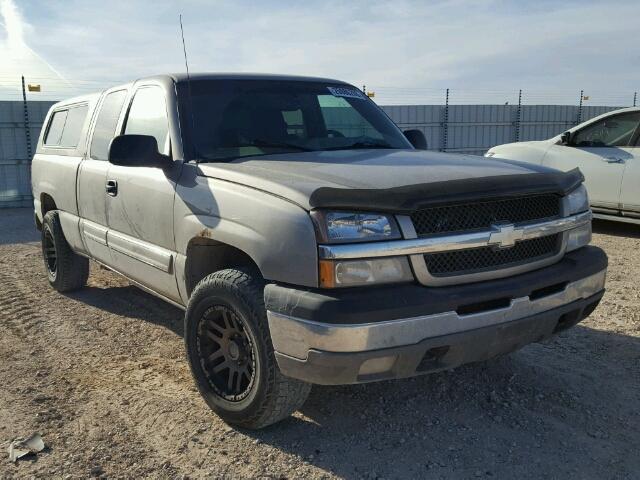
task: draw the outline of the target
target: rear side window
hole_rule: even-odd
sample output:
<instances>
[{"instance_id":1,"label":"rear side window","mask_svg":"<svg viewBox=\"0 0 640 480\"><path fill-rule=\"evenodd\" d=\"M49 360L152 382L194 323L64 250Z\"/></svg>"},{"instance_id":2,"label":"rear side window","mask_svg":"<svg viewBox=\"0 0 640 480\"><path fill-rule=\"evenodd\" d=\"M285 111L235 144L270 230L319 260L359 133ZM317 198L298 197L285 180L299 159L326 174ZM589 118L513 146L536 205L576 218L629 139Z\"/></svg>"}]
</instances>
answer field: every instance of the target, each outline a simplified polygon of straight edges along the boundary
<instances>
[{"instance_id":1,"label":"rear side window","mask_svg":"<svg viewBox=\"0 0 640 480\"><path fill-rule=\"evenodd\" d=\"M91 158L101 160L107 160L109 145L114 136L121 110L127 94L127 90L119 90L108 94L105 98L97 118L91 142L90 151Z\"/></svg>"},{"instance_id":2,"label":"rear side window","mask_svg":"<svg viewBox=\"0 0 640 480\"><path fill-rule=\"evenodd\" d=\"M57 111L53 114L44 142L45 146L52 146L64 148L74 148L78 145L82 132L83 127L87 116L88 106L84 104Z\"/></svg>"},{"instance_id":3,"label":"rear side window","mask_svg":"<svg viewBox=\"0 0 640 480\"><path fill-rule=\"evenodd\" d=\"M168 122L165 99L163 90L157 87L142 87L136 93L132 102L126 123L125 134L136 134L147 135L155 137L157 142L159 152L165 154L169 154L169 145Z\"/></svg>"},{"instance_id":4,"label":"rear side window","mask_svg":"<svg viewBox=\"0 0 640 480\"><path fill-rule=\"evenodd\" d=\"M83 105L69 109L67 116L60 143L61 147L76 147L78 144L80 139L88 110L88 105Z\"/></svg>"},{"instance_id":5,"label":"rear side window","mask_svg":"<svg viewBox=\"0 0 640 480\"><path fill-rule=\"evenodd\" d=\"M52 117L44 140L44 144L48 146L58 146L60 143L62 137L63 131L68 113L68 110L61 110L54 112Z\"/></svg>"}]
</instances>

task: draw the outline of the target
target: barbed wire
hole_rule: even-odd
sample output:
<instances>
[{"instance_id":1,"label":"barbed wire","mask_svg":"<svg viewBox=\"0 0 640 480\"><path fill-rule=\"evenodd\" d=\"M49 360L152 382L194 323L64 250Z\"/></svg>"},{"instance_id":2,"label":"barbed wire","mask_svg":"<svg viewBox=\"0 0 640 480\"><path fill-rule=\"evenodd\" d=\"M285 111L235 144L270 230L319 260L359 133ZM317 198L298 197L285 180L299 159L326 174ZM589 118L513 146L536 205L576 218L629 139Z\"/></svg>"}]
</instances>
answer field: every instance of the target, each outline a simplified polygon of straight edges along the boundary
<instances>
[{"instance_id":1,"label":"barbed wire","mask_svg":"<svg viewBox=\"0 0 640 480\"><path fill-rule=\"evenodd\" d=\"M40 84L41 92L26 92L30 100L60 100L69 97L99 92L116 85L129 82L125 80L110 80L80 79L66 80L59 77L39 75L25 75L25 84ZM410 86L370 85L366 90L375 93L374 101L382 105L417 105L444 104L447 88ZM449 88L449 104L518 104L520 89L506 89L475 87L465 88ZM549 89L522 89L521 104L551 104L574 105L579 104L581 90L568 87ZM591 91L585 90L582 99L583 106L630 106L637 97L637 92L608 91L597 89ZM2 73L0 77L0 99L22 99L21 77Z\"/></svg>"}]
</instances>

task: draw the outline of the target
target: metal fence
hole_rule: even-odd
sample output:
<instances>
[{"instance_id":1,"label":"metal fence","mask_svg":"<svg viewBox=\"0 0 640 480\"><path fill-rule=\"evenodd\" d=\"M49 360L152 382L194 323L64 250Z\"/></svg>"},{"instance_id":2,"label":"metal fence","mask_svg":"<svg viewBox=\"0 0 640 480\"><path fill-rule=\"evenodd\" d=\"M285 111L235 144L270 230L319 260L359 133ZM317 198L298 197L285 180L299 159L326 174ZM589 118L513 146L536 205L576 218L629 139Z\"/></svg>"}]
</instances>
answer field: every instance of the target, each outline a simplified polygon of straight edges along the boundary
<instances>
[{"instance_id":1,"label":"metal fence","mask_svg":"<svg viewBox=\"0 0 640 480\"><path fill-rule=\"evenodd\" d=\"M31 156L34 151L41 128L48 109L55 102L41 102L35 101L27 103L27 111L28 117L25 117L25 111L23 102L17 101L0 101L0 207L18 207L31 205L30 168Z\"/></svg>"},{"instance_id":2,"label":"metal fence","mask_svg":"<svg viewBox=\"0 0 640 480\"><path fill-rule=\"evenodd\" d=\"M548 139L586 120L620 107L598 106L537 105L431 105L403 106L382 106L383 110L403 129L419 129L426 135L429 149L434 150L481 155L493 146L511 142Z\"/></svg>"},{"instance_id":3,"label":"metal fence","mask_svg":"<svg viewBox=\"0 0 640 480\"><path fill-rule=\"evenodd\" d=\"M516 141L537 140L549 138L583 121L619 107L594 106L536 105L403 105L399 106L382 106L386 113L403 129L421 129L428 140L429 149L434 150L481 155L494 145ZM28 101L28 127L26 129L24 103L17 101L0 101L0 207L31 206L30 171L30 153L34 152L40 130L45 116L53 102ZM340 112L336 112L334 121L339 123Z\"/></svg>"}]
</instances>

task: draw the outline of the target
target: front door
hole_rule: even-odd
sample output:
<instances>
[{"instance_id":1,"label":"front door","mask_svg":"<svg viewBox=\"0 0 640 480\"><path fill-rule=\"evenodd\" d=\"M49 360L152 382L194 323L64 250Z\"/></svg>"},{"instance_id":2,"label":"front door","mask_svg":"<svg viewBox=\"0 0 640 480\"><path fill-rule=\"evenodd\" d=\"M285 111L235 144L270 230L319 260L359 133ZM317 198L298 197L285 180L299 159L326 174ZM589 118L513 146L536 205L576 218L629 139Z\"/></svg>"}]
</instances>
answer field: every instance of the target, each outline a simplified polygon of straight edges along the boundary
<instances>
[{"instance_id":1,"label":"front door","mask_svg":"<svg viewBox=\"0 0 640 480\"><path fill-rule=\"evenodd\" d=\"M545 165L565 171L578 167L584 175L592 206L615 210L619 209L621 191L625 166L633 157L628 147L640 120L640 112L629 112L610 116L590 124L577 131L573 132L569 145L553 145L548 151L543 161Z\"/></svg>"},{"instance_id":2,"label":"front door","mask_svg":"<svg viewBox=\"0 0 640 480\"><path fill-rule=\"evenodd\" d=\"M115 269L144 286L173 300L180 301L175 276L175 246L173 224L173 206L176 180L182 162L175 162L174 168L165 169L146 167L110 165L106 179L112 187L112 192L107 196L108 242ZM140 86L135 92L121 133L150 135L156 138L160 152L170 155L171 141L169 131L165 92L160 85Z\"/></svg>"},{"instance_id":3,"label":"front door","mask_svg":"<svg viewBox=\"0 0 640 480\"><path fill-rule=\"evenodd\" d=\"M622 210L629 216L640 218L640 124L634 138L635 139L631 142L631 146L625 149L633 156L626 162L621 192L621 197L620 201Z\"/></svg>"}]
</instances>

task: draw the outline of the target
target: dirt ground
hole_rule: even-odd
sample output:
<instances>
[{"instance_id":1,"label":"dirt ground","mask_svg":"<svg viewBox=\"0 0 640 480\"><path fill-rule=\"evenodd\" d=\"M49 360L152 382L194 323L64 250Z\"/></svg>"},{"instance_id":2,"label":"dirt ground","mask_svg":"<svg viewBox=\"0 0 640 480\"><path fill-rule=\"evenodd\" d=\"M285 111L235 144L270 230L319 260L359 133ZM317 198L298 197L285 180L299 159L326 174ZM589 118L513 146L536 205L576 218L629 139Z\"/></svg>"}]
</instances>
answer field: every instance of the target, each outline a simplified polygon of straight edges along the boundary
<instances>
[{"instance_id":1,"label":"dirt ground","mask_svg":"<svg viewBox=\"0 0 640 480\"><path fill-rule=\"evenodd\" d=\"M260 432L233 430L211 413L194 388L183 352L182 312L133 287L113 273L93 266L87 289L70 295L60 295L47 286L37 234L29 210L0 210L0 478L221 478L457 478L640 478L640 227L597 222L594 243L606 249L610 259L607 294L594 314L582 324L545 343L532 345L507 357L418 378L358 386L315 387L303 409L288 420ZM5 451L12 439L40 431L48 448L33 458L11 464Z\"/></svg>"}]
</instances>

